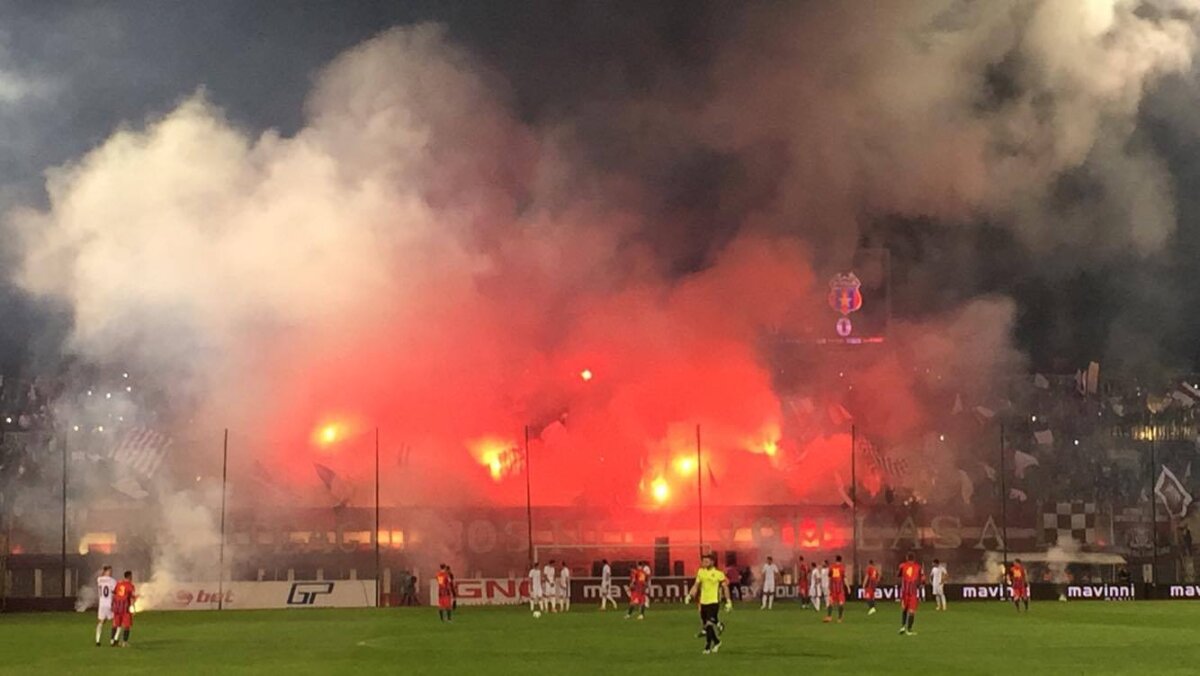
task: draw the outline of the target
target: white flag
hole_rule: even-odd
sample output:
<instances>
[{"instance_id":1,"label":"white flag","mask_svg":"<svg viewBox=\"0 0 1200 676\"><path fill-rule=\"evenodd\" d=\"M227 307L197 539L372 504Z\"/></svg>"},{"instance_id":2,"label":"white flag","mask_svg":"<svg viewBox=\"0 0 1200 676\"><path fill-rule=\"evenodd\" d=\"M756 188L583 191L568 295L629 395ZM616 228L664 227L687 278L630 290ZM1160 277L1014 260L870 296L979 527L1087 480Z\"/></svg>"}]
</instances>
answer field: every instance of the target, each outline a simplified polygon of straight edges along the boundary
<instances>
[{"instance_id":1,"label":"white flag","mask_svg":"<svg viewBox=\"0 0 1200 676\"><path fill-rule=\"evenodd\" d=\"M1019 478L1024 478L1025 471L1030 467L1039 466L1039 462L1035 456L1016 450L1014 453L1014 469L1015 475Z\"/></svg>"},{"instance_id":2,"label":"white flag","mask_svg":"<svg viewBox=\"0 0 1200 676\"><path fill-rule=\"evenodd\" d=\"M1034 384L1036 388L1043 389L1049 389L1050 384L1047 378L1041 374L1036 374L1034 378Z\"/></svg>"},{"instance_id":3,"label":"white flag","mask_svg":"<svg viewBox=\"0 0 1200 676\"><path fill-rule=\"evenodd\" d=\"M1165 506L1169 515L1176 518L1182 518L1187 515L1187 510L1193 498L1184 486L1169 468L1163 465L1155 487L1155 493Z\"/></svg>"},{"instance_id":4,"label":"white flag","mask_svg":"<svg viewBox=\"0 0 1200 676\"><path fill-rule=\"evenodd\" d=\"M129 430L114 446L109 448L107 456L110 460L124 465L146 478L152 478L161 464L172 441L167 437L147 428L140 427Z\"/></svg>"},{"instance_id":5,"label":"white flag","mask_svg":"<svg viewBox=\"0 0 1200 676\"><path fill-rule=\"evenodd\" d=\"M1052 431L1047 429L1047 430L1034 431L1034 437L1038 444L1043 445L1053 445L1054 439Z\"/></svg>"}]
</instances>

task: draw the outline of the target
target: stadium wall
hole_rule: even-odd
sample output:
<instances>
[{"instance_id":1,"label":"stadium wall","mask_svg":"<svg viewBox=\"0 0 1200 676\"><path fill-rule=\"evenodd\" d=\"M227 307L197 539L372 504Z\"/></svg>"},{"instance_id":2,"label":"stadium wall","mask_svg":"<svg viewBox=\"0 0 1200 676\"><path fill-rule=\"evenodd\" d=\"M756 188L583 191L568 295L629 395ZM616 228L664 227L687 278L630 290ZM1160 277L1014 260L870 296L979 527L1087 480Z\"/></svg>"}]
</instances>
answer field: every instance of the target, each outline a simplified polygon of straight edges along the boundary
<instances>
[{"instance_id":1,"label":"stadium wall","mask_svg":"<svg viewBox=\"0 0 1200 676\"><path fill-rule=\"evenodd\" d=\"M1035 583L1030 586L1030 595L1033 600L1047 601L1058 600L1107 600L1111 601L1147 599L1186 600L1200 600L1200 585L1162 585L1154 590L1131 584L1061 584ZM529 583L527 579L473 578L456 580L458 605L513 605L529 602ZM946 584L945 588L947 600L970 602L993 601L1010 602L1012 597L1011 587L1001 584ZM680 602L691 586L692 577L654 577L649 590L651 601ZM571 598L573 603L599 603L601 591L600 581L594 577L571 580ZM882 585L877 590L877 600L894 601L899 599L899 588L894 585ZM776 587L777 599L798 599L800 590L793 584L781 584ZM613 595L619 601L628 600L628 587L624 584L613 584ZM864 590L859 586L851 596L854 600L864 600ZM437 599L436 582L429 582L430 599ZM741 587L743 599L753 598L753 591L748 587ZM923 589L923 597L928 599L933 595L928 586Z\"/></svg>"},{"instance_id":2,"label":"stadium wall","mask_svg":"<svg viewBox=\"0 0 1200 676\"><path fill-rule=\"evenodd\" d=\"M226 582L222 585L214 582L178 583L144 590L139 610L175 610L244 609L343 608L375 606L376 584L371 580L342 581L248 582Z\"/></svg>"}]
</instances>

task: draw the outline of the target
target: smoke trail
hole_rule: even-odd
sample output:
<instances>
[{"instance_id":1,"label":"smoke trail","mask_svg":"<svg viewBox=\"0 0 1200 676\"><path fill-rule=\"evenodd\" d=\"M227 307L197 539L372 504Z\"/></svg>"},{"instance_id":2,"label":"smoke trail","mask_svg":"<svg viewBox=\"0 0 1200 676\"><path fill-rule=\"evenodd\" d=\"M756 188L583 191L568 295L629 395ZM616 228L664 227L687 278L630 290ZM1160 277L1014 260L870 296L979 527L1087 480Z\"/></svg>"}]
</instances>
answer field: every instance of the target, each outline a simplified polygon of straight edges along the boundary
<instances>
[{"instance_id":1,"label":"smoke trail","mask_svg":"<svg viewBox=\"0 0 1200 676\"><path fill-rule=\"evenodd\" d=\"M249 135L198 93L159 119L121 129L85 156L48 174L49 207L18 210L10 221L24 236L20 282L32 292L66 300L73 312L72 349L94 361L136 364L201 431L227 426L245 433L240 471L261 460L278 479L317 496L314 461L353 481L365 477L372 462L363 435L376 424L414 452L392 498L420 504L521 501L523 488L471 447L480 438L518 445L526 425L533 428L536 459L549 478L538 499L551 504L651 504L645 485L678 479L675 461L694 450L693 426L701 424L714 476L735 501L834 499L835 436L787 444L774 365L761 348L766 335L801 333L823 309L818 270L844 267L870 224L886 218L924 218L953 227L988 221L1014 232L1026 250L1044 257L1068 245L1084 261L1158 249L1174 226L1173 201L1159 157L1137 141L1136 117L1144 92L1165 75L1191 70L1195 16L1184 3L922 3L877 6L754 6L738 17L734 34L719 44L705 86L684 94L668 86L619 101L609 134L642 124L631 157L600 163L586 126L569 119L535 124L518 118L504 79L432 24L391 30L341 55L317 79L298 133ZM973 268L942 283L964 289L947 312L916 312L895 325L891 343L838 374L815 368L803 386L833 402L853 399L863 432L898 443L913 441L941 417L929 380L942 377L982 399L994 377L1023 364L1011 343L1015 306L1004 297L971 298ZM707 195L729 229L688 238L690 211L673 203L649 168L705 153L736 170ZM313 430L335 422L352 432L345 443L313 444ZM203 517L186 505L166 505L183 516L164 522L208 532ZM689 244L687 257L661 250L678 231ZM180 469L212 462L180 454ZM813 363L825 353L797 347ZM811 472L777 472L797 462Z\"/></svg>"}]
</instances>

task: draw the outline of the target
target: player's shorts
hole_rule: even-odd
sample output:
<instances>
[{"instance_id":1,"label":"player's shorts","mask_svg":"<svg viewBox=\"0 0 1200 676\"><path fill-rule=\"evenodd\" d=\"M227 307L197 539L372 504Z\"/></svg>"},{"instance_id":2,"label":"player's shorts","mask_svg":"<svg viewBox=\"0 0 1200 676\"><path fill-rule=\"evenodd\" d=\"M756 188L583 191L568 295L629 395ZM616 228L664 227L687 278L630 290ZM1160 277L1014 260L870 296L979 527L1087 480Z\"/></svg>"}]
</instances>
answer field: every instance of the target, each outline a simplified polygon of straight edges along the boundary
<instances>
[{"instance_id":1,"label":"player's shorts","mask_svg":"<svg viewBox=\"0 0 1200 676\"><path fill-rule=\"evenodd\" d=\"M1029 593L1028 586L1024 585L1014 585L1012 588L1012 592L1014 600L1021 600L1028 599Z\"/></svg>"},{"instance_id":2,"label":"player's shorts","mask_svg":"<svg viewBox=\"0 0 1200 676\"><path fill-rule=\"evenodd\" d=\"M872 586L866 586L864 589L864 598L867 600L875 600L876 594L876 588Z\"/></svg>"},{"instance_id":3,"label":"player's shorts","mask_svg":"<svg viewBox=\"0 0 1200 676\"><path fill-rule=\"evenodd\" d=\"M774 582L770 583L764 583L762 590L762 593L767 594L774 594L776 590L776 586Z\"/></svg>"},{"instance_id":4,"label":"player's shorts","mask_svg":"<svg viewBox=\"0 0 1200 676\"><path fill-rule=\"evenodd\" d=\"M99 621L113 620L114 614L112 610L111 605L107 606L108 607L102 606L98 607L98 611L97 615Z\"/></svg>"},{"instance_id":5,"label":"player's shorts","mask_svg":"<svg viewBox=\"0 0 1200 676\"><path fill-rule=\"evenodd\" d=\"M120 613L114 613L112 621L114 627L125 629L130 629L132 624L132 613L128 612L122 612Z\"/></svg>"},{"instance_id":6,"label":"player's shorts","mask_svg":"<svg viewBox=\"0 0 1200 676\"><path fill-rule=\"evenodd\" d=\"M534 600L540 600L543 596L543 589L539 586L531 586L530 591L530 598Z\"/></svg>"},{"instance_id":7,"label":"player's shorts","mask_svg":"<svg viewBox=\"0 0 1200 676\"><path fill-rule=\"evenodd\" d=\"M453 596L447 593L439 593L438 600L438 606L440 610L451 610L453 607Z\"/></svg>"},{"instance_id":8,"label":"player's shorts","mask_svg":"<svg viewBox=\"0 0 1200 676\"><path fill-rule=\"evenodd\" d=\"M613 598L613 585L610 583L602 583L600 587L600 596L604 598Z\"/></svg>"},{"instance_id":9,"label":"player's shorts","mask_svg":"<svg viewBox=\"0 0 1200 676\"><path fill-rule=\"evenodd\" d=\"M944 585L933 585L932 590L933 594L936 596L944 595Z\"/></svg>"},{"instance_id":10,"label":"player's shorts","mask_svg":"<svg viewBox=\"0 0 1200 676\"><path fill-rule=\"evenodd\" d=\"M841 589L835 589L831 591L830 598L830 603L834 605L844 605L846 602L845 588Z\"/></svg>"},{"instance_id":11,"label":"player's shorts","mask_svg":"<svg viewBox=\"0 0 1200 676\"><path fill-rule=\"evenodd\" d=\"M634 591L630 590L630 605L639 606L645 605L646 601L646 596L645 592Z\"/></svg>"},{"instance_id":12,"label":"player's shorts","mask_svg":"<svg viewBox=\"0 0 1200 676\"><path fill-rule=\"evenodd\" d=\"M706 623L710 622L715 623L719 623L719 615L720 603L713 603L709 604L700 604L700 614L702 623Z\"/></svg>"},{"instance_id":13,"label":"player's shorts","mask_svg":"<svg viewBox=\"0 0 1200 676\"><path fill-rule=\"evenodd\" d=\"M808 582L801 580L799 584L797 589L798 593L801 597L808 597L810 587Z\"/></svg>"},{"instance_id":14,"label":"player's shorts","mask_svg":"<svg viewBox=\"0 0 1200 676\"><path fill-rule=\"evenodd\" d=\"M904 595L901 599L902 610L905 612L916 612L918 607L919 599L917 595Z\"/></svg>"}]
</instances>

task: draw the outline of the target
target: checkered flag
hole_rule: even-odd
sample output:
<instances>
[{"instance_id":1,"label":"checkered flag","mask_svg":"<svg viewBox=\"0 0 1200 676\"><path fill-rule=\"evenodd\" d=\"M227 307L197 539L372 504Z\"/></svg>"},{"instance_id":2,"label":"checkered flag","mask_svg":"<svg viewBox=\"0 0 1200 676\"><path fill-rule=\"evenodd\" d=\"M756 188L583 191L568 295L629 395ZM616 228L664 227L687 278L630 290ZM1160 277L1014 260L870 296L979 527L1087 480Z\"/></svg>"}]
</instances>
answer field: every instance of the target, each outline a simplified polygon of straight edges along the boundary
<instances>
[{"instance_id":1,"label":"checkered flag","mask_svg":"<svg viewBox=\"0 0 1200 676\"><path fill-rule=\"evenodd\" d=\"M1096 542L1096 531L1097 511L1096 504L1091 502L1074 501L1053 503L1054 511L1045 511L1043 515L1044 539L1049 544L1065 544L1072 541L1082 544L1088 544Z\"/></svg>"}]
</instances>

